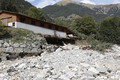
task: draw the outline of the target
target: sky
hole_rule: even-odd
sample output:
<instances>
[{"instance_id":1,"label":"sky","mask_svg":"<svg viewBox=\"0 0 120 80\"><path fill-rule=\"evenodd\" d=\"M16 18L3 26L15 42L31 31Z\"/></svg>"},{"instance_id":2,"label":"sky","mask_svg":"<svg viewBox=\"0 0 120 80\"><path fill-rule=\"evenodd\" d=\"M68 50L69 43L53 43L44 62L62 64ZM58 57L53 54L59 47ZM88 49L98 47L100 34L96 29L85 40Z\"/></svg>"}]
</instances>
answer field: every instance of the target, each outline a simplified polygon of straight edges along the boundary
<instances>
[{"instance_id":1,"label":"sky","mask_svg":"<svg viewBox=\"0 0 120 80\"><path fill-rule=\"evenodd\" d=\"M25 0L29 2L30 2L30 3L38 8L42 8L49 5L52 5L62 0ZM120 3L120 0L76 0L74 1L79 1L80 2L92 4L96 5L101 4L113 4Z\"/></svg>"}]
</instances>

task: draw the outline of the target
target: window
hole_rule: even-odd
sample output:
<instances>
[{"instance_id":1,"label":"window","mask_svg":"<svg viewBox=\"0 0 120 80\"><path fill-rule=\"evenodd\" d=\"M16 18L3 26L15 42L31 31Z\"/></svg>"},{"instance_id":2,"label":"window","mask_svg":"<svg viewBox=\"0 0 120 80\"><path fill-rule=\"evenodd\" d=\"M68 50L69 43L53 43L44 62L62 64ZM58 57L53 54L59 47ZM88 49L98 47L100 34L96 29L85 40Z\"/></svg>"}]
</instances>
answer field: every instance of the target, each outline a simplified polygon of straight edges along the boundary
<instances>
[{"instance_id":1,"label":"window","mask_svg":"<svg viewBox=\"0 0 120 80\"><path fill-rule=\"evenodd\" d=\"M12 23L12 26L15 26L15 23Z\"/></svg>"},{"instance_id":2,"label":"window","mask_svg":"<svg viewBox=\"0 0 120 80\"><path fill-rule=\"evenodd\" d=\"M52 28L51 25L48 25L48 28L51 29Z\"/></svg>"},{"instance_id":3,"label":"window","mask_svg":"<svg viewBox=\"0 0 120 80\"><path fill-rule=\"evenodd\" d=\"M64 32L64 28L63 28L60 30Z\"/></svg>"},{"instance_id":4,"label":"window","mask_svg":"<svg viewBox=\"0 0 120 80\"><path fill-rule=\"evenodd\" d=\"M58 30L58 26L57 27L56 25L55 30Z\"/></svg>"},{"instance_id":5,"label":"window","mask_svg":"<svg viewBox=\"0 0 120 80\"><path fill-rule=\"evenodd\" d=\"M44 27L44 23L40 23L40 26L43 27Z\"/></svg>"},{"instance_id":6,"label":"window","mask_svg":"<svg viewBox=\"0 0 120 80\"><path fill-rule=\"evenodd\" d=\"M20 22L21 22L25 23L25 18L20 18Z\"/></svg>"},{"instance_id":7,"label":"window","mask_svg":"<svg viewBox=\"0 0 120 80\"><path fill-rule=\"evenodd\" d=\"M31 20L31 24L34 25L35 25L35 21L33 20Z\"/></svg>"}]
</instances>

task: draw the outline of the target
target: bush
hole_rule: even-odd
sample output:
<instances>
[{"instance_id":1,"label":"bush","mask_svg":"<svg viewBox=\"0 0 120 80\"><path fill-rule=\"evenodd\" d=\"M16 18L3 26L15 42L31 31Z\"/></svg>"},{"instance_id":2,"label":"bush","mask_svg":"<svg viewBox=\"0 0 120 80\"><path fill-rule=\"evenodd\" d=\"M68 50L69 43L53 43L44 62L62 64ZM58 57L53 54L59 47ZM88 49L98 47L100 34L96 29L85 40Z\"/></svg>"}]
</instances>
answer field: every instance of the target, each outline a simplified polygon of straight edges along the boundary
<instances>
[{"instance_id":1,"label":"bush","mask_svg":"<svg viewBox=\"0 0 120 80\"><path fill-rule=\"evenodd\" d=\"M6 29L0 20L0 38L6 38L9 33L8 32L7 27Z\"/></svg>"},{"instance_id":2,"label":"bush","mask_svg":"<svg viewBox=\"0 0 120 80\"><path fill-rule=\"evenodd\" d=\"M93 50L102 51L106 49L110 49L112 46L112 44L111 43L101 42L95 39L95 35L91 34L93 35L88 36L87 41L91 46L91 47Z\"/></svg>"},{"instance_id":3,"label":"bush","mask_svg":"<svg viewBox=\"0 0 120 80\"><path fill-rule=\"evenodd\" d=\"M108 17L104 19L99 23L98 31L97 29L98 33L97 35L98 37L101 41L106 42L118 44L120 44L120 17Z\"/></svg>"},{"instance_id":4,"label":"bush","mask_svg":"<svg viewBox=\"0 0 120 80\"><path fill-rule=\"evenodd\" d=\"M95 24L96 26L95 22L91 16L87 15L85 16L82 17L84 18L77 18L73 21L71 25L71 29L75 32L80 33L87 35L90 35L91 33L94 34L96 33L96 29Z\"/></svg>"},{"instance_id":5,"label":"bush","mask_svg":"<svg viewBox=\"0 0 120 80\"><path fill-rule=\"evenodd\" d=\"M26 37L30 38L35 34L33 32L25 29L17 28L8 28L9 34L10 34L10 38L8 38L8 40L12 40L12 42L19 42L17 43L22 42L26 39L24 38L28 38Z\"/></svg>"}]
</instances>

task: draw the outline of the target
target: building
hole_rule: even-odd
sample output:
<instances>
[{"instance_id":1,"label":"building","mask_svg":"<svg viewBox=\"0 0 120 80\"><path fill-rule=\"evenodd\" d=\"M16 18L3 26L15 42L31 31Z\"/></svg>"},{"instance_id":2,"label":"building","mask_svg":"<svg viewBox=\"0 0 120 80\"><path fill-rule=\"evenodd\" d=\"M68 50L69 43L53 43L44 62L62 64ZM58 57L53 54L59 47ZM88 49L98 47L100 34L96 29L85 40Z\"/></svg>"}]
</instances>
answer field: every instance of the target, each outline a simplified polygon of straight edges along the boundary
<instances>
[{"instance_id":1,"label":"building","mask_svg":"<svg viewBox=\"0 0 120 80\"><path fill-rule=\"evenodd\" d=\"M3 23L5 26L9 26L17 28L22 28L26 29L31 30L36 33L40 33L44 35L49 35L57 37L56 36L58 37L65 38L66 38L74 33L72 32L67 28L62 26L57 25L47 22L32 18L21 14L11 12L5 11L1 11L0 14L0 19Z\"/></svg>"}]
</instances>

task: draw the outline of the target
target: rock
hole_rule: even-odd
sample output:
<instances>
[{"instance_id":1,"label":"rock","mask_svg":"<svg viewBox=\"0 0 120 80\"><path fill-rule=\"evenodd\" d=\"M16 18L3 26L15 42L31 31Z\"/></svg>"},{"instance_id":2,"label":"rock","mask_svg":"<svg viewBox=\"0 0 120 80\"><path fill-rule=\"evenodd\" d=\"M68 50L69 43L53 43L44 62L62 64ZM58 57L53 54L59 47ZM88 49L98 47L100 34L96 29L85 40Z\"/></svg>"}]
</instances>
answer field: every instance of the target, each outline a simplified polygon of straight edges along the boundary
<instances>
[{"instance_id":1,"label":"rock","mask_svg":"<svg viewBox=\"0 0 120 80\"><path fill-rule=\"evenodd\" d=\"M24 48L23 51L26 53L30 53L32 51L28 48Z\"/></svg>"},{"instance_id":2,"label":"rock","mask_svg":"<svg viewBox=\"0 0 120 80\"><path fill-rule=\"evenodd\" d=\"M25 44L20 45L21 48L24 48L28 46Z\"/></svg>"},{"instance_id":3,"label":"rock","mask_svg":"<svg viewBox=\"0 0 120 80\"><path fill-rule=\"evenodd\" d=\"M76 77L75 72L69 72L66 74L68 78L71 78Z\"/></svg>"},{"instance_id":4,"label":"rock","mask_svg":"<svg viewBox=\"0 0 120 80\"><path fill-rule=\"evenodd\" d=\"M13 44L14 49L15 48L17 48L21 45L17 43Z\"/></svg>"},{"instance_id":5,"label":"rock","mask_svg":"<svg viewBox=\"0 0 120 80\"><path fill-rule=\"evenodd\" d=\"M3 45L4 48L5 46L5 48L10 46L6 41Z\"/></svg>"},{"instance_id":6,"label":"rock","mask_svg":"<svg viewBox=\"0 0 120 80\"><path fill-rule=\"evenodd\" d=\"M38 49L37 48L33 48L31 51L31 53L37 53L38 51Z\"/></svg>"},{"instance_id":7,"label":"rock","mask_svg":"<svg viewBox=\"0 0 120 80\"><path fill-rule=\"evenodd\" d=\"M7 47L6 49L5 47L5 52L13 52L13 47Z\"/></svg>"},{"instance_id":8,"label":"rock","mask_svg":"<svg viewBox=\"0 0 120 80\"><path fill-rule=\"evenodd\" d=\"M27 68L27 64L25 63L21 63L23 64L20 64L17 68L21 69L22 67L23 69Z\"/></svg>"},{"instance_id":9,"label":"rock","mask_svg":"<svg viewBox=\"0 0 120 80\"><path fill-rule=\"evenodd\" d=\"M2 40L0 40L0 44L3 44L5 42Z\"/></svg>"},{"instance_id":10,"label":"rock","mask_svg":"<svg viewBox=\"0 0 120 80\"><path fill-rule=\"evenodd\" d=\"M65 76L66 75L62 75L58 78L64 80L69 80L71 79Z\"/></svg>"},{"instance_id":11,"label":"rock","mask_svg":"<svg viewBox=\"0 0 120 80\"><path fill-rule=\"evenodd\" d=\"M97 74L100 72L93 67L91 67L87 70L96 74Z\"/></svg>"},{"instance_id":12,"label":"rock","mask_svg":"<svg viewBox=\"0 0 120 80\"><path fill-rule=\"evenodd\" d=\"M35 44L31 44L31 45L34 49L36 46Z\"/></svg>"},{"instance_id":13,"label":"rock","mask_svg":"<svg viewBox=\"0 0 120 80\"><path fill-rule=\"evenodd\" d=\"M13 52L18 53L23 53L23 48L15 48Z\"/></svg>"},{"instance_id":14,"label":"rock","mask_svg":"<svg viewBox=\"0 0 120 80\"><path fill-rule=\"evenodd\" d=\"M0 42L0 47L1 49L2 45Z\"/></svg>"},{"instance_id":15,"label":"rock","mask_svg":"<svg viewBox=\"0 0 120 80\"><path fill-rule=\"evenodd\" d=\"M80 65L82 65L84 67L89 67L90 65L86 63L80 63Z\"/></svg>"},{"instance_id":16,"label":"rock","mask_svg":"<svg viewBox=\"0 0 120 80\"><path fill-rule=\"evenodd\" d=\"M14 67L10 67L7 71L7 73L13 72L16 71Z\"/></svg>"},{"instance_id":17,"label":"rock","mask_svg":"<svg viewBox=\"0 0 120 80\"><path fill-rule=\"evenodd\" d=\"M55 51L58 52L63 51L61 50L63 49L59 48Z\"/></svg>"}]
</instances>

